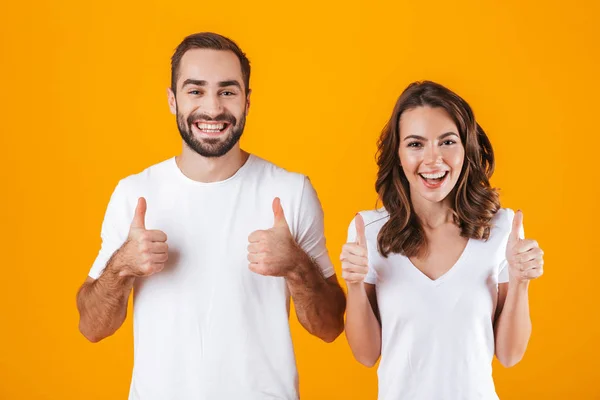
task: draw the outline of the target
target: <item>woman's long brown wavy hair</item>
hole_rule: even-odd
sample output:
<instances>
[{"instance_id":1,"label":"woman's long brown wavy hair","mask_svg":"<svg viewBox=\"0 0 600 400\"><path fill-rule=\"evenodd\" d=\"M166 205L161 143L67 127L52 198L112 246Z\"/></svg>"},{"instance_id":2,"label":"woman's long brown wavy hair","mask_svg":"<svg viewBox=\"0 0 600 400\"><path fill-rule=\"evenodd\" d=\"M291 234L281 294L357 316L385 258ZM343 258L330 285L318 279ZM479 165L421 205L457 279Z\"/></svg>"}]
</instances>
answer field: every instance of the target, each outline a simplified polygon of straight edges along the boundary
<instances>
[{"instance_id":1,"label":"woman's long brown wavy hair","mask_svg":"<svg viewBox=\"0 0 600 400\"><path fill-rule=\"evenodd\" d=\"M385 258L391 253L398 253L410 257L426 254L428 245L423 227L412 206L408 181L401 166L399 155L400 134L399 121L402 113L408 110L424 106L443 108L455 122L465 151L465 156L460 176L456 185L451 192L454 221L460 229L463 237L488 240L490 234L491 220L500 207L499 195L490 185L489 180L494 170L494 156L491 144L486 134L476 121L471 107L458 95L441 85L430 81L411 83L401 95L397 101L390 119L384 128L378 142L377 160L378 174L375 187L379 197L390 217L378 234L378 250Z\"/></svg>"}]
</instances>

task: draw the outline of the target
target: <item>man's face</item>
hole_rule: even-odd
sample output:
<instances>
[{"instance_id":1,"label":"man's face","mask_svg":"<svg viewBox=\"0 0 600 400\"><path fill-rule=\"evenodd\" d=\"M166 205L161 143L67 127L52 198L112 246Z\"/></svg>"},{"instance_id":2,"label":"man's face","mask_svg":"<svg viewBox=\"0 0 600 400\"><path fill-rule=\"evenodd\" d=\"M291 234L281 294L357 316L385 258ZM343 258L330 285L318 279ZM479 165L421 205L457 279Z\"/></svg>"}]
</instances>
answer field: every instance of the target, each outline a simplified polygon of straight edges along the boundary
<instances>
[{"instance_id":1,"label":"man's face","mask_svg":"<svg viewBox=\"0 0 600 400\"><path fill-rule=\"evenodd\" d=\"M246 94L240 63L234 52L208 49L191 49L184 54L179 65L176 93L169 89L169 103L171 112L177 116L178 129L187 146L204 157L219 157L224 155L237 144L243 132L250 99Z\"/></svg>"}]
</instances>

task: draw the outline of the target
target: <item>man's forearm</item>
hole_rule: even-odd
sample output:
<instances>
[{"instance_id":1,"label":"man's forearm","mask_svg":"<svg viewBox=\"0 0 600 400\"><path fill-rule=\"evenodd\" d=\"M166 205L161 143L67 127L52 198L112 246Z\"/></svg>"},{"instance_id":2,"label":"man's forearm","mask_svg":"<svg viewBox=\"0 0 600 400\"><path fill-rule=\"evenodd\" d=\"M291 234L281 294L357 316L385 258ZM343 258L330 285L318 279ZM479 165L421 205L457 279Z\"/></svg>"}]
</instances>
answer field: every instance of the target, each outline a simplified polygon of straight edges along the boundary
<instances>
[{"instance_id":1,"label":"man's forearm","mask_svg":"<svg viewBox=\"0 0 600 400\"><path fill-rule=\"evenodd\" d=\"M327 342L332 342L343 330L344 325L343 318L346 302L344 294L340 286L326 280L321 274L314 262L302 251L298 258L296 269L286 277L287 284L291 294L299 321L309 332Z\"/></svg>"},{"instance_id":2,"label":"man's forearm","mask_svg":"<svg viewBox=\"0 0 600 400\"><path fill-rule=\"evenodd\" d=\"M96 281L84 283L77 294L77 304L80 315L79 330L89 341L96 342L112 334L121 326L125 319L127 311L127 303L135 277L119 277L119 258L117 252L109 261L102 275Z\"/></svg>"}]
</instances>

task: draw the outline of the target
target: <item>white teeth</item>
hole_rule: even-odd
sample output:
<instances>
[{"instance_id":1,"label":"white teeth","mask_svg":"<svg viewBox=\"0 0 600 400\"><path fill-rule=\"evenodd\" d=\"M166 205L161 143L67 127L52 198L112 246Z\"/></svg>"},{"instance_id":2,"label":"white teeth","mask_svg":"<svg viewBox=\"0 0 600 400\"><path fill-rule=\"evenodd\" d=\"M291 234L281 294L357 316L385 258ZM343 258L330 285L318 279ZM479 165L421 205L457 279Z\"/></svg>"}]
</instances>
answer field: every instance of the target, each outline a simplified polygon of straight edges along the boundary
<instances>
[{"instance_id":1,"label":"white teeth","mask_svg":"<svg viewBox=\"0 0 600 400\"><path fill-rule=\"evenodd\" d=\"M446 171L442 172L432 174L428 174L422 173L420 174L423 178L428 179L438 179L444 177L446 173Z\"/></svg>"},{"instance_id":2,"label":"white teeth","mask_svg":"<svg viewBox=\"0 0 600 400\"><path fill-rule=\"evenodd\" d=\"M200 130L214 132L219 131L224 129L225 125L226 124L213 124L199 123L195 124L197 125L197 126Z\"/></svg>"}]
</instances>

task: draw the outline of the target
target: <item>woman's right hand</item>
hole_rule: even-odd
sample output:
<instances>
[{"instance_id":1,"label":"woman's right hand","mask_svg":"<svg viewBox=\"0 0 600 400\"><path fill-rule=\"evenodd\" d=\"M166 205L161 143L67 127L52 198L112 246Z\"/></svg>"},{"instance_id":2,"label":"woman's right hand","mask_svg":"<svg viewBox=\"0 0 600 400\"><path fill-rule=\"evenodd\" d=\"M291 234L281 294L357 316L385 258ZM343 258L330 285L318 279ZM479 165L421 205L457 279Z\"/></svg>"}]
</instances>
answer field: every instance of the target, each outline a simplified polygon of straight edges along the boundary
<instances>
[{"instance_id":1,"label":"woman's right hand","mask_svg":"<svg viewBox=\"0 0 600 400\"><path fill-rule=\"evenodd\" d=\"M358 285L362 285L368 271L368 254L366 241L364 220L360 214L357 214L355 218L355 225L357 234L355 243L348 243L344 244L340 257L342 264L342 278L346 281L348 288L353 287Z\"/></svg>"}]
</instances>

